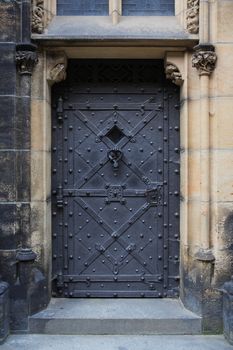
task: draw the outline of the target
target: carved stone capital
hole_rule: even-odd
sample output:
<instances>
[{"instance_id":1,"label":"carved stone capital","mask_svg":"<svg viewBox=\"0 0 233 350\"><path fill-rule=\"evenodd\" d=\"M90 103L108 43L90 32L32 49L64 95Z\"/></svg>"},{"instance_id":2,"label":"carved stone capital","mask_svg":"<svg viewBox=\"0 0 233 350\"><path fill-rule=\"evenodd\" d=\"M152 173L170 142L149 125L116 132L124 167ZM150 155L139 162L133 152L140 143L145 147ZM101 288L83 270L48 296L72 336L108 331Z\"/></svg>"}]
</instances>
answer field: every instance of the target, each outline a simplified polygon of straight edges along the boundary
<instances>
[{"instance_id":1,"label":"carved stone capital","mask_svg":"<svg viewBox=\"0 0 233 350\"><path fill-rule=\"evenodd\" d=\"M212 45L199 45L199 46L195 48L196 52L195 51L192 57L192 66L196 68L197 69L200 76L205 75L210 75L214 70L216 66L217 58L217 56Z\"/></svg>"},{"instance_id":2,"label":"carved stone capital","mask_svg":"<svg viewBox=\"0 0 233 350\"><path fill-rule=\"evenodd\" d=\"M32 32L38 34L42 34L44 30L44 16L45 12L44 5L44 0L32 0L32 11L31 28Z\"/></svg>"},{"instance_id":3,"label":"carved stone capital","mask_svg":"<svg viewBox=\"0 0 233 350\"><path fill-rule=\"evenodd\" d=\"M47 79L50 84L58 83L66 79L66 78L67 58L64 52L61 51L57 52L50 52L47 57Z\"/></svg>"},{"instance_id":4,"label":"carved stone capital","mask_svg":"<svg viewBox=\"0 0 233 350\"><path fill-rule=\"evenodd\" d=\"M37 47L35 45L31 44L20 44L16 46L16 64L18 72L22 75L31 75L34 68L38 61L38 56L36 51Z\"/></svg>"},{"instance_id":5,"label":"carved stone capital","mask_svg":"<svg viewBox=\"0 0 233 350\"><path fill-rule=\"evenodd\" d=\"M199 30L199 0L187 0L187 10L186 14L187 28L188 32L192 34L198 34Z\"/></svg>"},{"instance_id":6,"label":"carved stone capital","mask_svg":"<svg viewBox=\"0 0 233 350\"><path fill-rule=\"evenodd\" d=\"M165 70L166 78L172 81L175 85L180 86L183 84L182 74L181 73L176 65L172 63L168 62L167 61L165 68Z\"/></svg>"}]
</instances>

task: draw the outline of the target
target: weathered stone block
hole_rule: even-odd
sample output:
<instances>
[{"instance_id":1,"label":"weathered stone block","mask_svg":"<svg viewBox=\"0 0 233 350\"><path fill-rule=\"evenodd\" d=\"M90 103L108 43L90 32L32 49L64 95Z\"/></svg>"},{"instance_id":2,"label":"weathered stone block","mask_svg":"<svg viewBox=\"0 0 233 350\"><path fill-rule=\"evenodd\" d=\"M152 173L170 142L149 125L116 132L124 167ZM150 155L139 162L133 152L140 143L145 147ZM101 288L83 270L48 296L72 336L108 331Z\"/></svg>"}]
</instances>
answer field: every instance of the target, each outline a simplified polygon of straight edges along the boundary
<instances>
[{"instance_id":1,"label":"weathered stone block","mask_svg":"<svg viewBox=\"0 0 233 350\"><path fill-rule=\"evenodd\" d=\"M0 282L0 345L5 340L9 333L9 288L7 283L5 282Z\"/></svg>"},{"instance_id":2,"label":"weathered stone block","mask_svg":"<svg viewBox=\"0 0 233 350\"><path fill-rule=\"evenodd\" d=\"M0 243L0 248L1 250L8 249L6 250L15 249L17 245L16 235L15 237L16 229L16 225L15 227L16 219L16 205L14 204L2 204L1 202L0 209L1 214L0 219L0 234L1 238Z\"/></svg>"},{"instance_id":3,"label":"weathered stone block","mask_svg":"<svg viewBox=\"0 0 233 350\"><path fill-rule=\"evenodd\" d=\"M216 53L218 57L218 59L216 69L214 75L213 73L213 78L216 78L215 81L216 86L217 90L217 96L220 97L220 96L229 97L233 96L233 78L232 61L233 49L233 45L219 44L216 48Z\"/></svg>"},{"instance_id":4,"label":"weathered stone block","mask_svg":"<svg viewBox=\"0 0 233 350\"><path fill-rule=\"evenodd\" d=\"M1 214L0 219L0 238L1 236L0 245L0 249L6 250L17 249L20 245L24 245L27 241L28 236L30 231L30 204L25 203L21 204L17 204L1 203L0 206L0 210Z\"/></svg>"},{"instance_id":5,"label":"weathered stone block","mask_svg":"<svg viewBox=\"0 0 233 350\"><path fill-rule=\"evenodd\" d=\"M233 40L233 23L232 19L233 5L232 1L226 0L219 0L217 6L217 17L218 37L218 41L223 42L229 42ZM216 25L216 21L212 24Z\"/></svg>"},{"instance_id":6,"label":"weathered stone block","mask_svg":"<svg viewBox=\"0 0 233 350\"><path fill-rule=\"evenodd\" d=\"M14 131L15 109L15 100L14 96L0 96L0 149L9 149L14 148L14 138L15 134Z\"/></svg>"},{"instance_id":7,"label":"weathered stone block","mask_svg":"<svg viewBox=\"0 0 233 350\"><path fill-rule=\"evenodd\" d=\"M233 277L230 282L226 282L224 285L223 290L223 320L224 330L224 334L227 340L233 345Z\"/></svg>"},{"instance_id":8,"label":"weathered stone block","mask_svg":"<svg viewBox=\"0 0 233 350\"><path fill-rule=\"evenodd\" d=\"M51 169L51 161L50 154L49 152L37 151L33 151L31 154L31 173L32 177L31 188L31 197L33 201L46 201L51 195L51 181L50 177Z\"/></svg>"},{"instance_id":9,"label":"weathered stone block","mask_svg":"<svg viewBox=\"0 0 233 350\"><path fill-rule=\"evenodd\" d=\"M0 186L0 200L9 202L10 201L29 201L30 197L30 153L22 151L2 151L0 157L0 179L1 177Z\"/></svg>"},{"instance_id":10,"label":"weathered stone block","mask_svg":"<svg viewBox=\"0 0 233 350\"><path fill-rule=\"evenodd\" d=\"M30 99L26 97L4 96L0 96L0 149L29 149L30 145L30 115L29 111L30 103Z\"/></svg>"},{"instance_id":11,"label":"weathered stone block","mask_svg":"<svg viewBox=\"0 0 233 350\"><path fill-rule=\"evenodd\" d=\"M232 202L233 198L232 185L233 163L233 162L229 160L232 158L232 150L220 150L216 151L213 151L214 162L216 169L216 173L218 180L217 185L215 190L216 190L218 200L222 202Z\"/></svg>"},{"instance_id":12,"label":"weathered stone block","mask_svg":"<svg viewBox=\"0 0 233 350\"><path fill-rule=\"evenodd\" d=\"M213 100L214 105L214 109L215 113L213 122L216 122L215 126L218 131L217 135L215 135L216 144L212 146L215 148L228 149L229 149L233 150L233 136L232 138L233 122L232 113L228 112L233 110L233 99L232 97L226 98L217 98L214 102Z\"/></svg>"},{"instance_id":13,"label":"weathered stone block","mask_svg":"<svg viewBox=\"0 0 233 350\"><path fill-rule=\"evenodd\" d=\"M15 201L16 199L15 178L14 174L15 164L15 153L13 150L12 152L8 151L2 151L0 155L0 200L9 202L10 201Z\"/></svg>"},{"instance_id":14,"label":"weathered stone block","mask_svg":"<svg viewBox=\"0 0 233 350\"><path fill-rule=\"evenodd\" d=\"M8 284L11 285L14 283L15 283L16 276L16 272L17 268L15 263L16 259L15 258L16 254L16 250L13 249L9 250L4 250L0 249L0 262L1 260L0 269L0 275L2 280L7 281Z\"/></svg>"},{"instance_id":15,"label":"weathered stone block","mask_svg":"<svg viewBox=\"0 0 233 350\"><path fill-rule=\"evenodd\" d=\"M5 42L9 41L12 42L18 40L18 38L20 34L19 26L20 12L20 3L16 1L4 1L6 2L1 1L0 6L1 17L0 26L0 41L2 42L6 41Z\"/></svg>"},{"instance_id":16,"label":"weathered stone block","mask_svg":"<svg viewBox=\"0 0 233 350\"><path fill-rule=\"evenodd\" d=\"M0 94L3 95L11 95L15 93L16 87L16 79L15 58L15 45L11 43L5 43L0 45L0 78L1 76L0 83Z\"/></svg>"},{"instance_id":17,"label":"weathered stone block","mask_svg":"<svg viewBox=\"0 0 233 350\"><path fill-rule=\"evenodd\" d=\"M30 98L26 97L16 97L15 123L14 125L15 137L14 148L17 149L29 149L30 147L30 102L31 104Z\"/></svg>"},{"instance_id":18,"label":"weathered stone block","mask_svg":"<svg viewBox=\"0 0 233 350\"><path fill-rule=\"evenodd\" d=\"M32 100L31 109L32 110L31 115L31 149L34 151L50 151L51 147L51 107L49 103L44 100L38 101L40 100Z\"/></svg>"},{"instance_id":19,"label":"weathered stone block","mask_svg":"<svg viewBox=\"0 0 233 350\"><path fill-rule=\"evenodd\" d=\"M31 157L30 152L26 151L17 151L15 155L16 167L17 171L15 175L16 183L16 195L17 201L21 201L25 202L30 201L30 159Z\"/></svg>"}]
</instances>

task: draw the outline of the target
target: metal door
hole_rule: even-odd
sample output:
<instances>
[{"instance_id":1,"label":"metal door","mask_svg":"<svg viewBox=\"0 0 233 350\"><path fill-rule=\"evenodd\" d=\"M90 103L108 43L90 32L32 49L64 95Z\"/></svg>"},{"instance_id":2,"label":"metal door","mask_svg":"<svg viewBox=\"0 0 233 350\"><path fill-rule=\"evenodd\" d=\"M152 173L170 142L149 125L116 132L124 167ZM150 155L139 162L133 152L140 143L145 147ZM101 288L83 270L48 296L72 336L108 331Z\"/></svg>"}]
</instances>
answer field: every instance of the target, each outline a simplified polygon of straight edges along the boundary
<instances>
[{"instance_id":1,"label":"metal door","mask_svg":"<svg viewBox=\"0 0 233 350\"><path fill-rule=\"evenodd\" d=\"M173 297L178 295L179 275L179 104L179 92L177 87L164 78L163 62L159 60L116 60L71 60L69 64L67 80L53 88L52 163L53 269L53 290L55 295L64 297Z\"/></svg>"}]
</instances>

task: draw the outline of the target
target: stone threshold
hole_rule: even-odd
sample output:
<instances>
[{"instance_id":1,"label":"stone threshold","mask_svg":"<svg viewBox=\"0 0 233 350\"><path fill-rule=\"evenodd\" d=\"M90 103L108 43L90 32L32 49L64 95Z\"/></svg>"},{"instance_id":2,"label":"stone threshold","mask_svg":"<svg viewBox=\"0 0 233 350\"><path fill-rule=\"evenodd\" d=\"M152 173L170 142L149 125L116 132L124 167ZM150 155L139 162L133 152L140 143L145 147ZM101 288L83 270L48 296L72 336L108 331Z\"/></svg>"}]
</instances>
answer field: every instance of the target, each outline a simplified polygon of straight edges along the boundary
<instances>
[{"instance_id":1,"label":"stone threshold","mask_svg":"<svg viewBox=\"0 0 233 350\"><path fill-rule=\"evenodd\" d=\"M40 334L88 335L103 335L110 334L121 335L125 334L129 335L162 334L201 334L202 330L202 321L200 317L185 309L181 302L176 299L66 299L52 299L47 309L36 314L29 319L29 332Z\"/></svg>"}]
</instances>

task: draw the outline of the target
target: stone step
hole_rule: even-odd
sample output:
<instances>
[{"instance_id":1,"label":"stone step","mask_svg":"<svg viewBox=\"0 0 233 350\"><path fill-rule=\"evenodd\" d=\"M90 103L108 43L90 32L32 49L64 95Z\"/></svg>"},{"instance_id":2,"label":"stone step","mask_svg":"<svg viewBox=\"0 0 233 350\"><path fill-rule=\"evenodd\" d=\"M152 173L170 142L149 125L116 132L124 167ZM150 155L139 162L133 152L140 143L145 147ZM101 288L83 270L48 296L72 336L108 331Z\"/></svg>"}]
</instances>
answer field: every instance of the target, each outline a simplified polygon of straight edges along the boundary
<instances>
[{"instance_id":1,"label":"stone step","mask_svg":"<svg viewBox=\"0 0 233 350\"><path fill-rule=\"evenodd\" d=\"M200 317L185 309L179 300L171 299L58 299L52 299L47 309L29 318L29 329L30 333L39 334L44 334L83 335L164 335L169 335L177 334L182 335L201 334L202 328L202 323Z\"/></svg>"},{"instance_id":2,"label":"stone step","mask_svg":"<svg viewBox=\"0 0 233 350\"><path fill-rule=\"evenodd\" d=\"M27 350L31 349L42 350L111 350L233 350L232 346L227 343L223 336L191 335L170 335L135 336L131 335L117 336L108 335L102 336L88 335L84 336L60 335L34 335L11 335L7 340L5 344L1 346L1 350Z\"/></svg>"}]
</instances>

